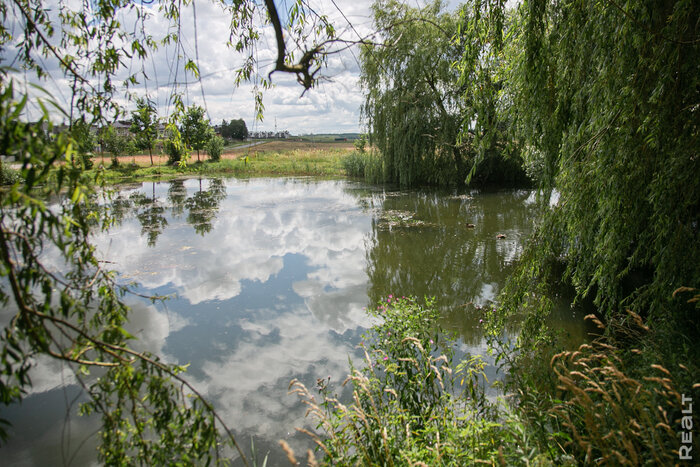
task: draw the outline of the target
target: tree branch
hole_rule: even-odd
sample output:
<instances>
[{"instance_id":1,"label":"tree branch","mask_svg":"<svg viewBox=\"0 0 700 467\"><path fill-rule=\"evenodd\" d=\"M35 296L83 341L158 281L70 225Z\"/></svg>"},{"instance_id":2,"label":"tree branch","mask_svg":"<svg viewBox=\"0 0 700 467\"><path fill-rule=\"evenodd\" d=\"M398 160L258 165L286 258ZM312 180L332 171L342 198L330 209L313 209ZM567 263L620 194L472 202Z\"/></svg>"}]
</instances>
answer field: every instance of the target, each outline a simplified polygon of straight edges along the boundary
<instances>
[{"instance_id":1,"label":"tree branch","mask_svg":"<svg viewBox=\"0 0 700 467\"><path fill-rule=\"evenodd\" d=\"M63 58L45 36L37 25L32 19L21 3L17 0L13 0L13 3L17 6L27 22L30 24L45 46L55 57L67 71L71 73L75 78L81 81L81 83L90 84L80 73L72 67L72 65Z\"/></svg>"},{"instance_id":2,"label":"tree branch","mask_svg":"<svg viewBox=\"0 0 700 467\"><path fill-rule=\"evenodd\" d=\"M322 46L317 46L305 52L297 64L289 65L286 62L286 46L283 31L277 10L273 0L265 0L265 4L272 24L275 32L278 53L275 68L268 76L271 76L275 71L279 71L296 74L298 82L304 86L305 91L311 88L314 84L315 76L320 69L320 65L315 71L311 71L311 65L317 54L322 51Z\"/></svg>"}]
</instances>

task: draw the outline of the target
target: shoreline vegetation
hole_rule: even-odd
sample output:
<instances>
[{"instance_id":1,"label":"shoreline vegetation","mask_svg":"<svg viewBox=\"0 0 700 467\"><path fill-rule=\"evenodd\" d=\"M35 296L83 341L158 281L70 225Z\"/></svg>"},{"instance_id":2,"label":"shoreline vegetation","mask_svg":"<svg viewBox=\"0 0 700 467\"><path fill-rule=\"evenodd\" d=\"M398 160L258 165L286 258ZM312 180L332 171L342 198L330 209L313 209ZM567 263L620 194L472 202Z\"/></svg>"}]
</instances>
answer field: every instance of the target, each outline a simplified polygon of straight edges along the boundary
<instances>
[{"instance_id":1,"label":"shoreline vegetation","mask_svg":"<svg viewBox=\"0 0 700 467\"><path fill-rule=\"evenodd\" d=\"M116 160L121 168L95 170L90 125L119 115L116 80L133 55L145 60L161 44L180 43L180 4L167 3L168 36L155 40L147 32L145 14L128 50L120 47L126 30L114 17L123 4L99 2L91 13L101 28L90 27L82 11L66 5L57 19L42 2L5 4L0 43L21 49L12 64L51 77L42 57L64 57L59 70L73 81L70 109L63 109L47 92L36 98L10 69L0 67L0 154L22 162L20 173L0 164L3 187L0 198L0 302L16 304L19 311L2 330L0 398L5 405L21 402L33 384L28 373L37 354L69 362L79 378L98 368L102 377L84 384L88 398L80 413L101 415L99 460L106 464L202 464L219 461L220 447L227 442L249 466L241 447L212 405L180 376L185 369L132 349L123 287L100 264L90 240L91 230L110 226L110 212L97 210L95 181L115 182L197 175L290 175L347 176L404 187L508 185L527 176L539 189L541 205L534 228L494 308L485 318L489 351L508 372L502 388L509 400L494 405L479 386L480 360L451 361L449 340L435 327L432 303L388 296L375 312L380 321L365 337L366 362L350 369L353 401L341 405L331 388L319 383L320 398L301 385L291 385L318 420L317 451L306 453L308 465L695 465L698 458L697 402L700 398L700 143L700 33L700 2L634 0L618 3L532 0L517 3L469 1L449 12L439 0L418 8L395 0L376 0L371 7L377 38L359 46L360 81L365 97L362 111L372 150L300 148L288 153L258 146L214 162L199 162L202 151L220 155L224 142L207 128L201 107L185 108L179 88L173 87L165 146L172 163L194 150L185 166L145 165L130 157ZM316 83L335 30L324 18L309 38L302 3L292 5L287 32L309 46L297 65L287 48L275 2L242 2L240 8L225 8L232 21L231 40L250 58L238 72L236 83L256 79L258 17L272 20L279 48L275 71L294 73L306 91ZM562 299L553 284L571 287L573 303L591 303L592 313L585 316L600 332L576 350L565 347L551 321L555 302ZM155 105L137 99L144 124L136 144L152 153ZM50 106L71 119L69 130L47 136L44 127L51 128ZM68 272L60 277L43 260L47 248L58 250ZM137 84L145 67L129 66L127 83ZM20 121L30 106L41 115L37 122ZM504 341L504 330L517 322L519 336ZM66 201L48 208L45 197L59 195ZM449 386L457 377L466 394L454 394ZM184 68L198 77L198 65L191 59ZM257 116L263 111L261 92L255 98ZM0 416L0 442L9 436ZM283 444L291 463L297 465L296 454ZM93 78L102 82L100 93L90 84ZM16 24L28 25L14 38ZM254 83L267 90L267 79Z\"/></svg>"},{"instance_id":2,"label":"shoreline vegetation","mask_svg":"<svg viewBox=\"0 0 700 467\"><path fill-rule=\"evenodd\" d=\"M549 346L538 355L549 359L539 362L529 361L529 368L514 368L518 357L500 347L496 361L502 358L509 375L505 382L495 382L501 393L495 400L486 396L485 362L479 354L455 359L455 338L437 325L439 316L431 300L389 296L367 312L380 322L367 331L361 344L365 357L357 368L352 361L346 384L352 388L353 400L342 404L335 391L339 389L320 379L313 391L294 379L290 384L290 393L299 396L318 425L322 436L308 432L324 457L320 465L500 465L566 466L587 465L679 465L679 442L674 419L685 399L688 404L693 370L682 363L677 370L654 362L646 368L640 361L662 362L644 349L628 348L631 339L643 345L658 338L637 313L629 312L625 323L604 324L593 314L584 317L596 325L599 334L577 348L552 351L557 346ZM290 447L280 442L292 465L300 465ZM319 465L312 451L306 452L307 466ZM488 346L495 350L500 345L492 335ZM681 425L692 427L688 418Z\"/></svg>"},{"instance_id":3,"label":"shoreline vegetation","mask_svg":"<svg viewBox=\"0 0 700 467\"><path fill-rule=\"evenodd\" d=\"M154 165L150 165L150 160L147 155L123 156L118 159L119 163L117 167L111 166L109 156L92 156L93 168L86 173L95 176L101 170L105 181L110 184L159 179L165 180L185 176L263 176L267 175L280 176L289 175L300 176L341 177L346 174L342 160L354 150L352 143L337 142L267 141L253 146L225 149L219 161L211 161L205 154L201 154L201 163L191 156L186 164L168 164L168 155L154 156Z\"/></svg>"},{"instance_id":4,"label":"shoreline vegetation","mask_svg":"<svg viewBox=\"0 0 700 467\"><path fill-rule=\"evenodd\" d=\"M438 326L438 314L430 300L390 296L368 312L380 321L364 335L365 360L350 365L348 381L354 397L346 406L338 400L333 386L324 381L312 390L295 380L290 383L290 392L298 396L318 423L320 434L309 433L319 450L305 453L307 465L339 464L389 465L401 459L400 465L464 465L482 461L492 465L551 465L606 464L637 465L648 461L667 466L678 460L678 431L682 423L683 402L697 393L697 368L694 362L685 362L672 344L663 344L668 330L651 328L641 316L630 310L622 317L586 316L601 332L576 349L563 348L553 329L537 337L538 349L511 353L512 343L498 341L505 317L501 308L487 314L485 326L490 330L489 345L496 357L496 364L507 369L508 379L497 383L501 396L494 401L486 397L485 362L475 354L460 361L453 358L454 337ZM167 164L165 156L154 156L154 166L145 155L119 158L119 167L100 167L101 157L93 157L94 168L81 173L92 178L100 174L107 185L195 176L307 176L363 179L369 183L382 183L381 158L375 153L357 150L351 143L306 143L287 141L225 151L219 161L208 161L206 156L185 165ZM692 307L700 298L694 288L677 289L674 298ZM281 441L281 447L293 465L298 465L296 453ZM524 336L532 338L529 321L524 320Z\"/></svg>"}]
</instances>

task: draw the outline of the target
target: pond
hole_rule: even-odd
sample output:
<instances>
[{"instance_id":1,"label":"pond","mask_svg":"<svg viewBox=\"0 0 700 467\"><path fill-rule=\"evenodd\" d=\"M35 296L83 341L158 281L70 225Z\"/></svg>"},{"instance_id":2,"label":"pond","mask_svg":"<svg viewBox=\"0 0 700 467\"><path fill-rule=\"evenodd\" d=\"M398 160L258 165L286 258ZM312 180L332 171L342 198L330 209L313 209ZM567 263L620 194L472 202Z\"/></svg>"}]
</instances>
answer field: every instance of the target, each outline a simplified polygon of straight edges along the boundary
<instances>
[{"instance_id":1,"label":"pond","mask_svg":"<svg viewBox=\"0 0 700 467\"><path fill-rule=\"evenodd\" d=\"M310 447L309 439L294 428L313 426L296 397L286 393L290 379L297 378L311 388L318 378L329 378L338 387L348 373L348 358L362 360L356 345L372 322L364 310L389 295L435 296L445 327L458 332L460 352L484 355L486 348L482 332L484 309L495 300L531 232L538 205L531 191L474 192L392 191L352 182L291 178L251 179L195 179L143 184L123 189L114 204L117 225L94 239L103 257L110 260L121 281L134 283L136 293L169 296L169 300L155 303L133 296L127 298L132 310L129 328L139 339L138 347L160 354L168 361L189 365L188 378L211 400L245 447L250 447L252 438L260 458L270 451L269 465L283 465L277 441L283 439L300 451ZM10 443L0 449L5 465L88 465L93 459L99 421L76 416L81 394L70 372L56 362L40 359L33 373L34 388L22 404L2 411L12 423ZM560 326L578 340L583 338L582 314L564 306L558 318ZM489 368L490 379L498 376Z\"/></svg>"}]
</instances>

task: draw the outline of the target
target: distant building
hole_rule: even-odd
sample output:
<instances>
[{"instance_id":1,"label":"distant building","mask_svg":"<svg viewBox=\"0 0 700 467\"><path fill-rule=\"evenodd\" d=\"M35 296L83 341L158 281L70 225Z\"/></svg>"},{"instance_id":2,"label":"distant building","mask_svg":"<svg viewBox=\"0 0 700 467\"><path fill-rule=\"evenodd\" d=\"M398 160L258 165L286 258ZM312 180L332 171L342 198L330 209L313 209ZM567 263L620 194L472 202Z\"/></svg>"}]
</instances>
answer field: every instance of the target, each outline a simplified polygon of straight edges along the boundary
<instances>
[{"instance_id":1,"label":"distant building","mask_svg":"<svg viewBox=\"0 0 700 467\"><path fill-rule=\"evenodd\" d=\"M287 139L291 137L290 132L286 130L282 131L275 132L271 131L254 131L249 133L249 138L254 139Z\"/></svg>"},{"instance_id":2,"label":"distant building","mask_svg":"<svg viewBox=\"0 0 700 467\"><path fill-rule=\"evenodd\" d=\"M131 120L119 120L111 124L117 134L120 136L129 138L135 136L130 132L131 124ZM156 138L162 139L166 137L166 125L163 121L158 121L156 129ZM93 133L97 133L97 129L93 128Z\"/></svg>"},{"instance_id":3,"label":"distant building","mask_svg":"<svg viewBox=\"0 0 700 467\"><path fill-rule=\"evenodd\" d=\"M118 120L111 125L114 127L116 133L121 136L126 137L130 136L130 132L131 122L130 120Z\"/></svg>"}]
</instances>

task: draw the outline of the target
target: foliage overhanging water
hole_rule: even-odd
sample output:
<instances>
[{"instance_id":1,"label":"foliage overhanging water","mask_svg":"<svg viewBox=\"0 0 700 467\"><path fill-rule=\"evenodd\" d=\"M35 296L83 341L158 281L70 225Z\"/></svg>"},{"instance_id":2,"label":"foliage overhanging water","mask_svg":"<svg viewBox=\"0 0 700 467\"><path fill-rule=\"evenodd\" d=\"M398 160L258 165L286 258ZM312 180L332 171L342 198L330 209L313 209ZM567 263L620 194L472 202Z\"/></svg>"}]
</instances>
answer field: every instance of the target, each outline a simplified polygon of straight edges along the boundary
<instances>
[{"instance_id":1,"label":"foliage overhanging water","mask_svg":"<svg viewBox=\"0 0 700 467\"><path fill-rule=\"evenodd\" d=\"M261 458L269 449L272 461L280 454L275 441L285 439L294 447L308 446L308 439L294 432L294 427L310 425L298 400L285 392L290 379L297 378L312 388L319 377L340 384L348 371L348 357L361 360L355 346L371 322L364 309L389 295L435 296L445 327L459 333L462 352L485 354L486 348L482 333L483 309L495 300L532 227L537 208L533 192L453 193L430 191L386 191L351 182L304 179L193 179L159 183L147 183L123 190L113 206L119 223L108 232L94 238L101 252L124 281L133 281L139 293L172 296L167 302L154 304L132 297L130 329L140 340L138 346L181 364L190 363L188 377L209 397L246 446L251 435ZM5 414L13 423L11 443L0 450L10 462L37 465L72 459L81 465L93 458L97 421L75 416L80 393L71 375L56 362L40 360L34 372L32 394ZM581 317L564 308L559 326L581 339Z\"/></svg>"}]
</instances>

